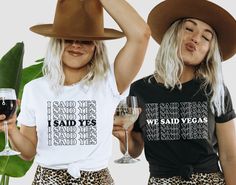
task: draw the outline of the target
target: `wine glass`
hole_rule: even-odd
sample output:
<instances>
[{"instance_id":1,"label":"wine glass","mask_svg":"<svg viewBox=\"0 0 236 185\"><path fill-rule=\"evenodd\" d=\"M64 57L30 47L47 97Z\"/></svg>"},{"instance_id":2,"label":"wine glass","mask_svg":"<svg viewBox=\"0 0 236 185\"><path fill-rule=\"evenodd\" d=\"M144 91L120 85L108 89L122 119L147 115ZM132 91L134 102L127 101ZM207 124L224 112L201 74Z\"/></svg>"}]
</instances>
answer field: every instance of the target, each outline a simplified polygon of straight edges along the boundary
<instances>
[{"instance_id":1,"label":"wine glass","mask_svg":"<svg viewBox=\"0 0 236 185\"><path fill-rule=\"evenodd\" d=\"M14 114L16 110L16 94L14 89L10 88L0 88L0 114L4 114L6 117L7 118L3 121L5 134L5 146L4 150L0 152L0 156L5 156L18 155L21 153L16 151L15 151L10 148L8 138L8 125L6 120Z\"/></svg>"},{"instance_id":2,"label":"wine glass","mask_svg":"<svg viewBox=\"0 0 236 185\"><path fill-rule=\"evenodd\" d=\"M130 156L128 152L128 129L137 119L139 115L139 110L138 101L136 96L129 96L127 97L119 103L116 109L114 116L114 123L118 123L123 122L123 127L125 131L125 153L122 158L118 159L113 162L117 163L125 164L128 163L134 163L138 161L139 161L139 159L135 159Z\"/></svg>"}]
</instances>

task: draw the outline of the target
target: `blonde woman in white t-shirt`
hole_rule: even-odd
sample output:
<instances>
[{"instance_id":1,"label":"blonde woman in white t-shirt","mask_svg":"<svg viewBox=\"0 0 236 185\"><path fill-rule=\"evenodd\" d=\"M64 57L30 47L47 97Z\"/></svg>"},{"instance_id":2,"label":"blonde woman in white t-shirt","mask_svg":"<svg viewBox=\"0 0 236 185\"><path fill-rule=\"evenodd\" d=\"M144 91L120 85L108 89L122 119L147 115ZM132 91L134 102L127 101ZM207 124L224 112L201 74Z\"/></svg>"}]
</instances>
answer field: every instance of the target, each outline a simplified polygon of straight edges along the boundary
<instances>
[{"instance_id":1,"label":"blonde woman in white t-shirt","mask_svg":"<svg viewBox=\"0 0 236 185\"><path fill-rule=\"evenodd\" d=\"M31 31L51 38L45 59L43 68L44 76L29 83L25 86L21 104L21 112L18 118L18 122L21 127L19 131L16 126L16 114L8 120L10 140L15 149L21 152L21 157L26 160L31 160L35 157L38 166L33 183L34 185L79 184L87 185L92 184L115 184L107 168L109 158L111 154L113 113L125 91L141 67L150 35L149 28L145 22L125 0L112 1L108 0L88 0L84 1L72 0L66 1L58 0L56 11L53 24L38 25L31 27ZM109 64L103 40L120 38L120 37L127 36L127 41L116 57L113 66ZM104 28L103 23L102 7L110 14L119 25L123 32ZM0 129L4 130L2 124L6 115L0 115Z\"/></svg>"}]
</instances>

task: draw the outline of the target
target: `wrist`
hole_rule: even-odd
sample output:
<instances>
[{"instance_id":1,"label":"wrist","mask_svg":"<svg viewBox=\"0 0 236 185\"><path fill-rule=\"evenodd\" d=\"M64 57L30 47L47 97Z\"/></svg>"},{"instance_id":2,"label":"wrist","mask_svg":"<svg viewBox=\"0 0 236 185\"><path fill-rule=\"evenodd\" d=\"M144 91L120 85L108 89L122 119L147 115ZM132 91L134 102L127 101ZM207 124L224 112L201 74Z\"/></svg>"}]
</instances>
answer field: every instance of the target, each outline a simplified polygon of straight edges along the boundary
<instances>
[{"instance_id":1,"label":"wrist","mask_svg":"<svg viewBox=\"0 0 236 185\"><path fill-rule=\"evenodd\" d=\"M17 126L13 126L12 128L8 130L8 133L9 137L13 137L11 136L14 135L18 132L20 131L18 130Z\"/></svg>"}]
</instances>

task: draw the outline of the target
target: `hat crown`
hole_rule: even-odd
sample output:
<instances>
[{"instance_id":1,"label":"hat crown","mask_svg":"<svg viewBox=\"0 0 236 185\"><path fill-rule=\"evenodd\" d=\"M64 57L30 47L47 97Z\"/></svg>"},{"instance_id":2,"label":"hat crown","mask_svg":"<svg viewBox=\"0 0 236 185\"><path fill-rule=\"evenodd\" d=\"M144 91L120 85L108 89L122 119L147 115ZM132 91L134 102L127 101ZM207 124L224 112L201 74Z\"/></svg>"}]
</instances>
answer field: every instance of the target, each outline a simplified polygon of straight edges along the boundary
<instances>
[{"instance_id":1,"label":"hat crown","mask_svg":"<svg viewBox=\"0 0 236 185\"><path fill-rule=\"evenodd\" d=\"M236 52L236 22L233 16L223 8L212 2L207 0L165 0L158 4L153 8L149 14L148 19L148 23L152 32L152 37L160 44L165 33L168 29L176 20L186 18L195 18L200 20L206 23L214 29L217 35L218 42L222 56L223 60L226 60L233 56Z\"/></svg>"},{"instance_id":2,"label":"hat crown","mask_svg":"<svg viewBox=\"0 0 236 185\"><path fill-rule=\"evenodd\" d=\"M103 34L104 30L103 17L103 12L102 7L99 1L95 0L58 0L53 24L53 31L61 35L64 34L76 35L80 34L81 35L94 35L94 36Z\"/></svg>"},{"instance_id":3,"label":"hat crown","mask_svg":"<svg viewBox=\"0 0 236 185\"><path fill-rule=\"evenodd\" d=\"M36 33L41 35L55 38L77 40L102 40L115 39L123 37L124 33L117 30L108 28L104 28L103 9L102 5L99 0L58 0L53 24L41 24L30 27L30 30Z\"/></svg>"}]
</instances>

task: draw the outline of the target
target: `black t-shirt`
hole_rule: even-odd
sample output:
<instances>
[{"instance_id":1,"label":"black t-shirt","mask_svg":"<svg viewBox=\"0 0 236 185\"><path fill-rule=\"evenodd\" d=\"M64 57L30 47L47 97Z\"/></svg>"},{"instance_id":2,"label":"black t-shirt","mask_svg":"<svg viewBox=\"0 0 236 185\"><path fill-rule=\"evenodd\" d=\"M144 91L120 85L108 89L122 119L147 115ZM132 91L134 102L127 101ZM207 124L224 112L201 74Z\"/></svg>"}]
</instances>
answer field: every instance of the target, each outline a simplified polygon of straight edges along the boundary
<instances>
[{"instance_id":1,"label":"black t-shirt","mask_svg":"<svg viewBox=\"0 0 236 185\"><path fill-rule=\"evenodd\" d=\"M150 176L163 177L181 176L184 178L188 179L192 172L199 172L206 173L219 171L218 162L218 147L215 130L215 124L227 122L235 117L235 113L232 106L230 95L226 87L225 90L225 113L219 117L212 112L209 105L209 98L201 87L201 80L194 79L183 84L181 91L178 88L170 89L165 88L163 84L157 83L153 76L149 76L132 83L130 90L130 95L138 96L142 111L138 119L135 123L133 131L141 132L145 145L144 144L145 155L150 167Z\"/></svg>"}]
</instances>

